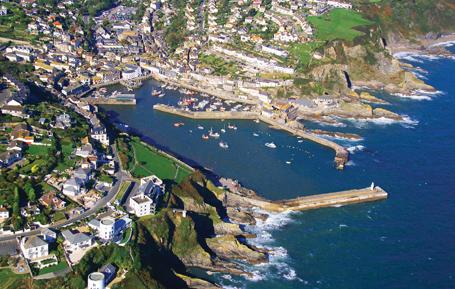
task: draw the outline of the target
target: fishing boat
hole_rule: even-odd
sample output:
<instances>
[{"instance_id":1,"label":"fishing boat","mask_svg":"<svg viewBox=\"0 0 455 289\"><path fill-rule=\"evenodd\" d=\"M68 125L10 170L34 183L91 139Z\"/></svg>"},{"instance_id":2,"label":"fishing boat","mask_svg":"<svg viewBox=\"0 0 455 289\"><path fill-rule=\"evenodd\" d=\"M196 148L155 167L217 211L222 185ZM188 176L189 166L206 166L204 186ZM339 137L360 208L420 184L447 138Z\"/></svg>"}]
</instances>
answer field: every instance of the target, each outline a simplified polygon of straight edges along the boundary
<instances>
[{"instance_id":1,"label":"fishing boat","mask_svg":"<svg viewBox=\"0 0 455 289\"><path fill-rule=\"evenodd\" d=\"M291 164L291 162L290 161L286 161L286 164Z\"/></svg>"},{"instance_id":2,"label":"fishing boat","mask_svg":"<svg viewBox=\"0 0 455 289\"><path fill-rule=\"evenodd\" d=\"M174 123L174 127L180 127L184 125L184 123L182 122L176 122L178 123Z\"/></svg>"},{"instance_id":3,"label":"fishing boat","mask_svg":"<svg viewBox=\"0 0 455 289\"><path fill-rule=\"evenodd\" d=\"M199 130L203 130L204 128L204 127L200 125L197 127Z\"/></svg>"},{"instance_id":4,"label":"fishing boat","mask_svg":"<svg viewBox=\"0 0 455 289\"><path fill-rule=\"evenodd\" d=\"M229 148L228 144L225 142L221 141L220 143L219 141L219 146L224 149L225 149Z\"/></svg>"},{"instance_id":5,"label":"fishing boat","mask_svg":"<svg viewBox=\"0 0 455 289\"><path fill-rule=\"evenodd\" d=\"M216 132L213 132L212 128L211 130L210 128L209 135L210 137L215 138L219 138L220 136L220 134Z\"/></svg>"},{"instance_id":6,"label":"fishing boat","mask_svg":"<svg viewBox=\"0 0 455 289\"><path fill-rule=\"evenodd\" d=\"M158 96L163 92L160 90L154 89L151 94L153 96Z\"/></svg>"},{"instance_id":7,"label":"fishing boat","mask_svg":"<svg viewBox=\"0 0 455 289\"><path fill-rule=\"evenodd\" d=\"M272 142L268 143L265 143L265 145L266 147L275 149L277 146Z\"/></svg>"},{"instance_id":8,"label":"fishing boat","mask_svg":"<svg viewBox=\"0 0 455 289\"><path fill-rule=\"evenodd\" d=\"M222 129L221 130L222 133L226 133L226 131L224 128Z\"/></svg>"},{"instance_id":9,"label":"fishing boat","mask_svg":"<svg viewBox=\"0 0 455 289\"><path fill-rule=\"evenodd\" d=\"M165 93L161 93L157 96L160 98L164 97L165 95Z\"/></svg>"},{"instance_id":10,"label":"fishing boat","mask_svg":"<svg viewBox=\"0 0 455 289\"><path fill-rule=\"evenodd\" d=\"M259 135L260 134L254 133L253 132L253 136L258 137Z\"/></svg>"},{"instance_id":11,"label":"fishing boat","mask_svg":"<svg viewBox=\"0 0 455 289\"><path fill-rule=\"evenodd\" d=\"M237 130L237 127L234 125L228 124L228 128L230 129Z\"/></svg>"},{"instance_id":12,"label":"fishing boat","mask_svg":"<svg viewBox=\"0 0 455 289\"><path fill-rule=\"evenodd\" d=\"M204 134L202 136L203 141L204 140L208 140L209 138L210 137Z\"/></svg>"}]
</instances>

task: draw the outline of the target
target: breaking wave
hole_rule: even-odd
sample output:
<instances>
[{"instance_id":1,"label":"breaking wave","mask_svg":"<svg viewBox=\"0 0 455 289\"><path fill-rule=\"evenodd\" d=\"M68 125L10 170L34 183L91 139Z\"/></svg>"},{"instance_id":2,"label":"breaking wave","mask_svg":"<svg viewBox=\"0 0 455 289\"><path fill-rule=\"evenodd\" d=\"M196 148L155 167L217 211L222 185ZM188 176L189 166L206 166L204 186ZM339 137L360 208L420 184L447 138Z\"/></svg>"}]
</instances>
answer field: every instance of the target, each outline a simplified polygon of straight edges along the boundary
<instances>
[{"instance_id":1,"label":"breaking wave","mask_svg":"<svg viewBox=\"0 0 455 289\"><path fill-rule=\"evenodd\" d=\"M271 213L258 210L259 212L268 214L269 216L265 221L258 219L256 225L248 226L244 229L249 232L257 235L257 238L247 241L252 245L269 250L269 262L267 263L250 266L246 269L253 275L244 277L251 281L258 281L270 279L281 279L301 281L294 269L289 264L290 260L286 249L280 246L275 246L275 241L271 232L280 230L288 224L294 222L292 216L295 212Z\"/></svg>"},{"instance_id":2,"label":"breaking wave","mask_svg":"<svg viewBox=\"0 0 455 289\"><path fill-rule=\"evenodd\" d=\"M377 118L370 118L362 119L350 118L346 118L346 120L353 124L356 128L366 128L370 126L372 124L382 126L386 126L395 124L399 124L407 128L412 128L419 124L419 121L413 119L406 115L401 115L402 119L403 120L398 120L390 118L383 117Z\"/></svg>"},{"instance_id":3,"label":"breaking wave","mask_svg":"<svg viewBox=\"0 0 455 289\"><path fill-rule=\"evenodd\" d=\"M365 146L361 145L355 145L357 146L352 146L347 148L347 149L351 154L355 154L355 152L362 151L365 149Z\"/></svg>"}]
</instances>

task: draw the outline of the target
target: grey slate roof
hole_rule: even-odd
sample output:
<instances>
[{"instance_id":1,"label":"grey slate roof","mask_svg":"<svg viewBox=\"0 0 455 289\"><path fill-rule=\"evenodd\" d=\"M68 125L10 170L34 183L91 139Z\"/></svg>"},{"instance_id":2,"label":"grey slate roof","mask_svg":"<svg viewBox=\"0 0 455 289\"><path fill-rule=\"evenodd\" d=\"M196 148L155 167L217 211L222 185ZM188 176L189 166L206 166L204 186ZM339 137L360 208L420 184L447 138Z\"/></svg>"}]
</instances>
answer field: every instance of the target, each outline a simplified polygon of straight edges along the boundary
<instances>
[{"instance_id":1,"label":"grey slate roof","mask_svg":"<svg viewBox=\"0 0 455 289\"><path fill-rule=\"evenodd\" d=\"M31 236L33 237L29 237L24 244L24 248L29 249L29 248L33 248L47 245L47 243L39 237L37 236Z\"/></svg>"}]
</instances>

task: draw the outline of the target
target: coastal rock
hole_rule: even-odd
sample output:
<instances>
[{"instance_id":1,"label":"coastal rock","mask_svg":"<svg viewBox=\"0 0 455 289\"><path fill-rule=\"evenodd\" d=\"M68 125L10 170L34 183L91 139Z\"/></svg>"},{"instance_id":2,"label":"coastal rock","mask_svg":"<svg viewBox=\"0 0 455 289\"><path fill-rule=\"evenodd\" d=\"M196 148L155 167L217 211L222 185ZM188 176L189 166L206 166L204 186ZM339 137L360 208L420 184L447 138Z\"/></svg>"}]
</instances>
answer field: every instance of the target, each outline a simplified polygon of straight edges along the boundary
<instances>
[{"instance_id":1,"label":"coastal rock","mask_svg":"<svg viewBox=\"0 0 455 289\"><path fill-rule=\"evenodd\" d=\"M241 235L245 233L243 231L238 224L222 222L219 222L214 224L214 233L218 235Z\"/></svg>"},{"instance_id":2,"label":"coastal rock","mask_svg":"<svg viewBox=\"0 0 455 289\"><path fill-rule=\"evenodd\" d=\"M237 238L232 235L225 235L212 238L206 239L207 244L212 251L219 257L225 259L232 259L243 260L249 263L253 264L257 264L267 262L268 258L265 253L256 251L248 246L241 243Z\"/></svg>"},{"instance_id":3,"label":"coastal rock","mask_svg":"<svg viewBox=\"0 0 455 289\"><path fill-rule=\"evenodd\" d=\"M227 214L230 220L236 223L243 224L248 224L252 225L256 224L256 220L252 213L252 212L243 209L231 207L227 207Z\"/></svg>"},{"instance_id":4,"label":"coastal rock","mask_svg":"<svg viewBox=\"0 0 455 289\"><path fill-rule=\"evenodd\" d=\"M397 120L402 120L402 117L398 114L382 108L375 108L373 111L373 115L376 117L383 117L392 119Z\"/></svg>"},{"instance_id":5,"label":"coastal rock","mask_svg":"<svg viewBox=\"0 0 455 289\"><path fill-rule=\"evenodd\" d=\"M344 102L339 106L340 107L333 110L333 113L343 117L351 117L358 118L356 117L363 118L368 118L373 116L373 110L371 106L367 104L350 102Z\"/></svg>"},{"instance_id":6,"label":"coastal rock","mask_svg":"<svg viewBox=\"0 0 455 289\"><path fill-rule=\"evenodd\" d=\"M185 282L189 288L200 289L214 289L223 288L221 287L208 281L202 279L181 274L176 274L178 277L185 281Z\"/></svg>"},{"instance_id":7,"label":"coastal rock","mask_svg":"<svg viewBox=\"0 0 455 289\"><path fill-rule=\"evenodd\" d=\"M362 91L359 95L360 99L364 100L368 102L382 104L386 104L389 103L373 95L368 92L364 91Z\"/></svg>"}]
</instances>

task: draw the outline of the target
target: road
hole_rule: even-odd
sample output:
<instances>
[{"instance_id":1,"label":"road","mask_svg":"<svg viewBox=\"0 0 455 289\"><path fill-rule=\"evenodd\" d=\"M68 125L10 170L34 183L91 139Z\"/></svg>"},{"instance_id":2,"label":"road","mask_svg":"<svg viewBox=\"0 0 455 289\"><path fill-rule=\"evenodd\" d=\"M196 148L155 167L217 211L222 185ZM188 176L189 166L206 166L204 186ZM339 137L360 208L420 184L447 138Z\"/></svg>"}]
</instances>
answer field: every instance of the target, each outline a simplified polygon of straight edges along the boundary
<instances>
[{"instance_id":1,"label":"road","mask_svg":"<svg viewBox=\"0 0 455 289\"><path fill-rule=\"evenodd\" d=\"M84 212L59 224L51 225L47 228L54 229L58 229L79 221L90 216L95 213L100 209L104 207L115 197L119 190L121 184L124 180L129 179L129 176L123 171L119 168L115 175L116 181L113 186L109 191L108 194L98 201L95 206ZM14 240L18 237L31 236L40 234L44 228L40 228L38 229L26 232L14 234L15 235L1 236L0 238L0 242L5 241L9 241ZM114 159L117 164L119 163L118 155L116 150L115 145L111 145L112 150L114 155Z\"/></svg>"}]
</instances>

